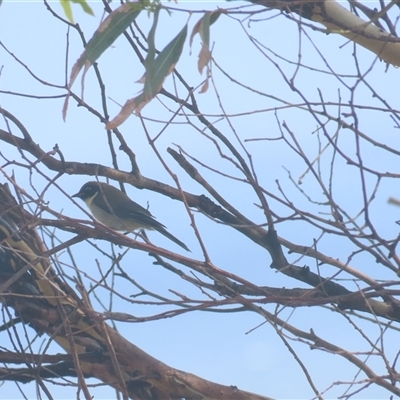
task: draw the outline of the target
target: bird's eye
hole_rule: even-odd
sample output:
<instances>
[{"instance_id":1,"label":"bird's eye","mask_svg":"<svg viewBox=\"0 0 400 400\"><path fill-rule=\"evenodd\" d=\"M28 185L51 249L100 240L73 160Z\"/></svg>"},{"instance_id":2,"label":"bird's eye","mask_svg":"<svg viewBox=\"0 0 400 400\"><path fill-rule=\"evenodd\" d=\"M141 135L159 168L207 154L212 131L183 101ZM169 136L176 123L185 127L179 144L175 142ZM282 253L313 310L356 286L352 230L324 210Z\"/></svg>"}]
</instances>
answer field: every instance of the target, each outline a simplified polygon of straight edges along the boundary
<instances>
[{"instance_id":1,"label":"bird's eye","mask_svg":"<svg viewBox=\"0 0 400 400\"><path fill-rule=\"evenodd\" d=\"M89 193L92 191L92 188L88 186L88 188L87 186L84 190L84 192Z\"/></svg>"}]
</instances>

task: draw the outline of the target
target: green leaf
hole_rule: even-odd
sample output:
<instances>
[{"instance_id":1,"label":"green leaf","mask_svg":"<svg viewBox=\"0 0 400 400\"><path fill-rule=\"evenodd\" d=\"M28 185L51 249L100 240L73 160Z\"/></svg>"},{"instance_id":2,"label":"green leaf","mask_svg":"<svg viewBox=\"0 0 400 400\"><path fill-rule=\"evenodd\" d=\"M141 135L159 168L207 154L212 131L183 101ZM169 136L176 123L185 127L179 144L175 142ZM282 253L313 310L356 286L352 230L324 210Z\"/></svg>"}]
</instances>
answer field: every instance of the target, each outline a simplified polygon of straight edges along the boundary
<instances>
[{"instance_id":1,"label":"green leaf","mask_svg":"<svg viewBox=\"0 0 400 400\"><path fill-rule=\"evenodd\" d=\"M70 1L68 0L60 0L61 6L63 7L64 11L65 14L68 20L73 24L75 23L73 17L73 15Z\"/></svg>"},{"instance_id":2,"label":"green leaf","mask_svg":"<svg viewBox=\"0 0 400 400\"><path fill-rule=\"evenodd\" d=\"M63 7L65 15L72 24L74 24L73 12L72 11L71 2L77 4L81 5L82 9L87 13L93 16L94 14L93 10L91 8L88 4L86 0L60 0L61 6Z\"/></svg>"},{"instance_id":3,"label":"green leaf","mask_svg":"<svg viewBox=\"0 0 400 400\"><path fill-rule=\"evenodd\" d=\"M83 66L85 67L84 74L90 67L101 55L129 26L140 13L143 7L140 3L125 3L112 12L100 25L89 42L88 42L84 51L76 62L72 69L68 86L70 89ZM68 95L63 106L63 115L65 120L68 106Z\"/></svg>"},{"instance_id":4,"label":"green leaf","mask_svg":"<svg viewBox=\"0 0 400 400\"><path fill-rule=\"evenodd\" d=\"M71 0L72 2L76 4L80 4L83 10L88 14L94 16L94 13L90 6L88 4L86 0Z\"/></svg>"},{"instance_id":5,"label":"green leaf","mask_svg":"<svg viewBox=\"0 0 400 400\"><path fill-rule=\"evenodd\" d=\"M101 24L93 36L87 44L84 52L81 57L86 61L88 61L93 64L108 47L124 32L140 13L142 9L137 3L125 3L112 12Z\"/></svg>"},{"instance_id":6,"label":"green leaf","mask_svg":"<svg viewBox=\"0 0 400 400\"><path fill-rule=\"evenodd\" d=\"M119 7L114 11L103 21L86 46L85 50L75 64L71 72L69 87L71 87L79 72L84 65L88 69L101 55L128 27L139 14L142 8L138 9L138 3L125 3Z\"/></svg>"},{"instance_id":7,"label":"green leaf","mask_svg":"<svg viewBox=\"0 0 400 400\"><path fill-rule=\"evenodd\" d=\"M151 28L149 32L147 40L148 46L148 51L146 59L144 63L146 67L154 61L156 53L155 42L155 36L156 28L158 23L158 19L160 10L159 6L154 12L154 20Z\"/></svg>"},{"instance_id":8,"label":"green leaf","mask_svg":"<svg viewBox=\"0 0 400 400\"><path fill-rule=\"evenodd\" d=\"M184 27L172 41L165 47L151 64L146 66L146 76L144 90L145 99L152 98L159 92L166 77L172 72L181 55L187 34L187 23Z\"/></svg>"},{"instance_id":9,"label":"green leaf","mask_svg":"<svg viewBox=\"0 0 400 400\"><path fill-rule=\"evenodd\" d=\"M198 32L204 45L209 46L210 40L210 27L219 17L223 13L227 12L224 10L214 10L216 11L206 12L204 15L195 25L192 31L190 39L190 45L191 45L194 37Z\"/></svg>"}]
</instances>

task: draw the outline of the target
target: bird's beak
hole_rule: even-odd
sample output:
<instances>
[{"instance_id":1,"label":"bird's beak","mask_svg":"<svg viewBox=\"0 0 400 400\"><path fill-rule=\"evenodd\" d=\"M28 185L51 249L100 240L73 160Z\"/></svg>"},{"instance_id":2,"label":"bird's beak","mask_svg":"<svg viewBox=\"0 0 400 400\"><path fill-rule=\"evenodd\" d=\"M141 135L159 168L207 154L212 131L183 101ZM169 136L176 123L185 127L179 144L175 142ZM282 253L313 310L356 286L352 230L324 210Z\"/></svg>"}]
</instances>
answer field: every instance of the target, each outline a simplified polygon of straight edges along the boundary
<instances>
[{"instance_id":1,"label":"bird's beak","mask_svg":"<svg viewBox=\"0 0 400 400\"><path fill-rule=\"evenodd\" d=\"M81 197L81 193L79 192L75 194L70 197L76 197L80 198Z\"/></svg>"}]
</instances>

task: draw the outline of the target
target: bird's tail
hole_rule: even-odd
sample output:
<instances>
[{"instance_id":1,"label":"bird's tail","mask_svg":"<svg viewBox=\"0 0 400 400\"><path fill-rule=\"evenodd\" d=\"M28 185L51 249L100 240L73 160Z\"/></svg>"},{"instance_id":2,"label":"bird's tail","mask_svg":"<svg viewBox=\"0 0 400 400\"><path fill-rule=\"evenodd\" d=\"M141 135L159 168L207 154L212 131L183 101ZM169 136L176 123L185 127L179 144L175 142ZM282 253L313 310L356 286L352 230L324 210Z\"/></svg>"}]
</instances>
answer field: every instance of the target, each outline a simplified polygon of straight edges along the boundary
<instances>
[{"instance_id":1,"label":"bird's tail","mask_svg":"<svg viewBox=\"0 0 400 400\"><path fill-rule=\"evenodd\" d=\"M163 228L158 228L157 231L158 231L169 239L177 244L184 249L189 252L191 252L187 246L173 235Z\"/></svg>"}]
</instances>

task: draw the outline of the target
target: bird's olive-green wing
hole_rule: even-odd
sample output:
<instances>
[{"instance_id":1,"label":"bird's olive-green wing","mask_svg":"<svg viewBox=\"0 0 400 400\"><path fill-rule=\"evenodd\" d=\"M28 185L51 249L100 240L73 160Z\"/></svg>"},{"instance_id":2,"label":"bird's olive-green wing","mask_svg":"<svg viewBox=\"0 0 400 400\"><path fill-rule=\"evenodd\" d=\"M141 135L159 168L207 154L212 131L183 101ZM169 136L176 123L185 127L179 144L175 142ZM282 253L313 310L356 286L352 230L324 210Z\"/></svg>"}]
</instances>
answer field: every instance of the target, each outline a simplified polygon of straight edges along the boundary
<instances>
[{"instance_id":1,"label":"bird's olive-green wing","mask_svg":"<svg viewBox=\"0 0 400 400\"><path fill-rule=\"evenodd\" d=\"M129 219L151 229L161 230L166 228L165 226L157 221L148 210L133 201L127 196L125 200L118 203L118 206L114 208L114 214L118 217L122 219ZM110 195L105 197L110 200L105 201L104 197L99 193L96 198L96 204L105 211L112 214L110 207L111 201Z\"/></svg>"}]
</instances>

